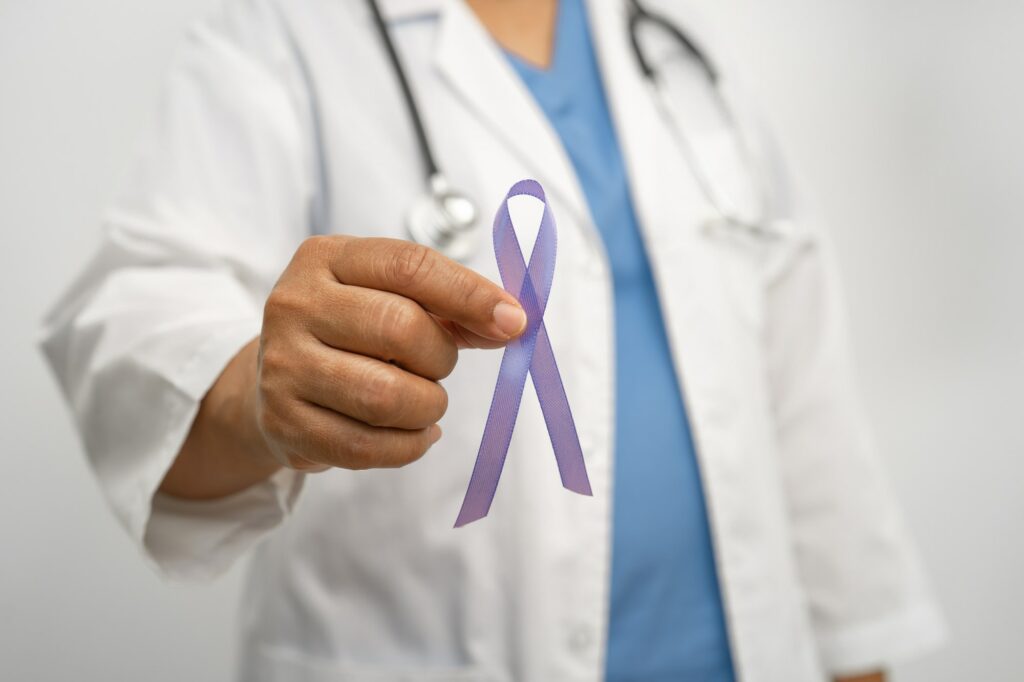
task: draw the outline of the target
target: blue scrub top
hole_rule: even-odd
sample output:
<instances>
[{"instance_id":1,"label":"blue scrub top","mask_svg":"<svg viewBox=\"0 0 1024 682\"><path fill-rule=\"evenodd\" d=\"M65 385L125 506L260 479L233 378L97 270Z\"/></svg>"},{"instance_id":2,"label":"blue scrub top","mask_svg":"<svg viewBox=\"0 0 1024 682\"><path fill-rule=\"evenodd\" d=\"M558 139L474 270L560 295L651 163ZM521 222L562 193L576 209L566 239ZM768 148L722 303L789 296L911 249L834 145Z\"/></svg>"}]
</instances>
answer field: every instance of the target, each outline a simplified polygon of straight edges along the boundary
<instances>
[{"instance_id":1,"label":"blue scrub top","mask_svg":"<svg viewBox=\"0 0 1024 682\"><path fill-rule=\"evenodd\" d=\"M606 678L615 682L733 682L734 675L699 470L680 388L676 376L651 268L638 227L622 159L594 53L582 0L559 0L554 56L549 69L540 69L509 53L509 60L548 117L573 164L595 223L603 238L614 282L616 387L614 504L611 589Z\"/></svg>"}]
</instances>

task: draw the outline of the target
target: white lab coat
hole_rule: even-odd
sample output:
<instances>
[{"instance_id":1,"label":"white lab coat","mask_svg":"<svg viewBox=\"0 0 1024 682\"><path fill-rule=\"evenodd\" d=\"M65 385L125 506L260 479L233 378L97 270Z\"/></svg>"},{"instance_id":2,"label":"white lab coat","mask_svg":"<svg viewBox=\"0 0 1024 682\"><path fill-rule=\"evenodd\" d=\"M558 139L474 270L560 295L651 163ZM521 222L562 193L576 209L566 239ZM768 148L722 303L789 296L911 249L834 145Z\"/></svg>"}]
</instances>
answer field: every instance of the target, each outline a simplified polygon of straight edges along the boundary
<instances>
[{"instance_id":1,"label":"white lab coat","mask_svg":"<svg viewBox=\"0 0 1024 682\"><path fill-rule=\"evenodd\" d=\"M232 498L201 504L153 495L187 432L202 397L230 357L259 332L262 302L298 244L314 231L401 237L404 211L424 189L422 161L399 92L363 2L353 0L231 1L222 15L193 29L171 72L160 119L121 197L107 214L101 251L47 320L44 347L70 403L97 476L117 516L151 559L169 576L214 576L259 541L244 600L241 680L336 680L595 681L603 677L609 584L614 426L613 313L607 259L570 164L547 121L468 8L457 0L382 3L443 169L488 215L514 180L532 176L544 183L560 226L558 262L546 320L578 428L595 495L586 498L562 490L536 397L528 387L490 517L459 530L452 527L475 458L501 352L466 351L446 385L451 400L441 440L424 459L400 470L336 471L304 477L289 471ZM705 228L715 213L674 144L629 51L621 3L616 0L589 2L595 43L698 448L735 663L741 680L801 682L890 663L935 644L944 629L876 460L851 384L834 268L822 233L790 193L765 139L750 129L774 210L794 217L791 236L770 248ZM708 95L690 57L677 48L655 44L654 52L686 105ZM722 145L720 124L686 120L695 144ZM488 234L469 265L498 281ZM716 173L744 174L724 153L715 155Z\"/></svg>"}]
</instances>

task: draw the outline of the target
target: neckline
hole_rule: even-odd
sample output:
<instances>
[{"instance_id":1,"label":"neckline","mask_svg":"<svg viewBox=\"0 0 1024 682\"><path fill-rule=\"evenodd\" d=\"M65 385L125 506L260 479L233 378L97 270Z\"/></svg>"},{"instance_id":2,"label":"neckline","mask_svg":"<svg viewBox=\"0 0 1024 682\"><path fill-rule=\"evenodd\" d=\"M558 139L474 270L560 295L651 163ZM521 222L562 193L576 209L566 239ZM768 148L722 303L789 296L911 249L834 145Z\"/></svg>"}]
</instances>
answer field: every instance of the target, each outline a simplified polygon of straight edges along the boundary
<instances>
[{"instance_id":1,"label":"neckline","mask_svg":"<svg viewBox=\"0 0 1024 682\"><path fill-rule=\"evenodd\" d=\"M557 0L556 13L549 63L545 66L537 65L518 54L506 48L501 48L505 55L518 66L532 74L544 76L553 74L561 61L560 54L563 42L562 38L564 31L565 18L567 3L573 0Z\"/></svg>"}]
</instances>

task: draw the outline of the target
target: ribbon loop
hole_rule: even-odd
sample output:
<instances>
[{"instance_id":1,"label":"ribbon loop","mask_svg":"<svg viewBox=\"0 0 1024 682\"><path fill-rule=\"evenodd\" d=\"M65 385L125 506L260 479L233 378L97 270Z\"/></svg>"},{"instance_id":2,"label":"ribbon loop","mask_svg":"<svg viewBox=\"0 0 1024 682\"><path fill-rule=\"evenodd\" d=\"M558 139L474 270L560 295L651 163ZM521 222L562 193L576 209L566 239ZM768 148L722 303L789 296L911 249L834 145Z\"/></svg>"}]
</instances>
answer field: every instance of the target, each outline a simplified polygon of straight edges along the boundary
<instances>
[{"instance_id":1,"label":"ribbon loop","mask_svg":"<svg viewBox=\"0 0 1024 682\"><path fill-rule=\"evenodd\" d=\"M563 487L586 496L592 494L578 435L543 319L553 279L556 253L556 225L542 186L534 180L520 180L509 190L495 216L493 230L495 253L502 282L506 290L517 296L527 315L527 327L523 334L506 346L481 444L463 504L455 524L460 527L486 516L497 488L520 406L527 375L532 377L548 431ZM544 207L537 237L527 266L508 208L509 198L522 195L532 196L542 202Z\"/></svg>"}]
</instances>

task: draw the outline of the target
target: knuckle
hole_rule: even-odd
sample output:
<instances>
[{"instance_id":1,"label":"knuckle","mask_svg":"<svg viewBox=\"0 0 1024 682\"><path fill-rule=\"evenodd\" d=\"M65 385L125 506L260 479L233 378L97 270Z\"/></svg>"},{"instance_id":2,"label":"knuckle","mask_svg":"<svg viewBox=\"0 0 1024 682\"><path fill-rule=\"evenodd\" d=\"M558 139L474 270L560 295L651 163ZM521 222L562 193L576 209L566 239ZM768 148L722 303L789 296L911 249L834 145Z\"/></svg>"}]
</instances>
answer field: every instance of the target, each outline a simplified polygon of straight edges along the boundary
<instances>
[{"instance_id":1,"label":"knuckle","mask_svg":"<svg viewBox=\"0 0 1024 682\"><path fill-rule=\"evenodd\" d=\"M324 254L332 246L332 238L325 235L314 235L303 240L296 252L300 257L307 258L316 258Z\"/></svg>"},{"instance_id":2,"label":"knuckle","mask_svg":"<svg viewBox=\"0 0 1024 682\"><path fill-rule=\"evenodd\" d=\"M287 373L290 360L289 354L283 352L274 347L269 349L265 349L260 358L260 370L261 390L267 391L271 386L268 380Z\"/></svg>"},{"instance_id":3,"label":"knuckle","mask_svg":"<svg viewBox=\"0 0 1024 682\"><path fill-rule=\"evenodd\" d=\"M410 242L397 242L387 263L387 277L401 287L410 287L428 276L436 263L436 258L431 250L421 245Z\"/></svg>"},{"instance_id":4,"label":"knuckle","mask_svg":"<svg viewBox=\"0 0 1024 682\"><path fill-rule=\"evenodd\" d=\"M410 299L396 297L388 299L386 303L381 306L380 319L386 328L395 332L404 333L412 331L416 328L421 316L422 312L418 305Z\"/></svg>"},{"instance_id":5,"label":"knuckle","mask_svg":"<svg viewBox=\"0 0 1024 682\"><path fill-rule=\"evenodd\" d=\"M421 335L417 332L423 313L416 302L403 298L389 298L380 305L375 318L380 327L385 351L393 357L404 357L410 350L416 346L416 339Z\"/></svg>"},{"instance_id":6,"label":"knuckle","mask_svg":"<svg viewBox=\"0 0 1024 682\"><path fill-rule=\"evenodd\" d=\"M267 439L273 442L281 442L288 439L289 427L288 421L281 412L280 410L274 408L270 401L263 400L260 406L257 417L259 428Z\"/></svg>"},{"instance_id":7,"label":"knuckle","mask_svg":"<svg viewBox=\"0 0 1024 682\"><path fill-rule=\"evenodd\" d=\"M453 280L451 284L451 289L459 306L465 308L471 308L475 303L482 302L482 296L485 292L483 287L479 281L470 271L463 269L459 269L453 275Z\"/></svg>"},{"instance_id":8,"label":"knuckle","mask_svg":"<svg viewBox=\"0 0 1024 682\"><path fill-rule=\"evenodd\" d=\"M270 293L264 305L264 320L270 320L300 316L306 307L306 297L293 292L289 287L278 286Z\"/></svg>"},{"instance_id":9,"label":"knuckle","mask_svg":"<svg viewBox=\"0 0 1024 682\"><path fill-rule=\"evenodd\" d=\"M363 382L361 396L363 407L370 424L375 426L379 426L391 421L399 414L401 405L399 381L395 373L384 370L373 370L368 372Z\"/></svg>"},{"instance_id":10,"label":"knuckle","mask_svg":"<svg viewBox=\"0 0 1024 682\"><path fill-rule=\"evenodd\" d=\"M358 430L351 435L345 444L345 466L350 469L359 470L374 468L378 465L379 459L376 441L366 430Z\"/></svg>"}]
</instances>

